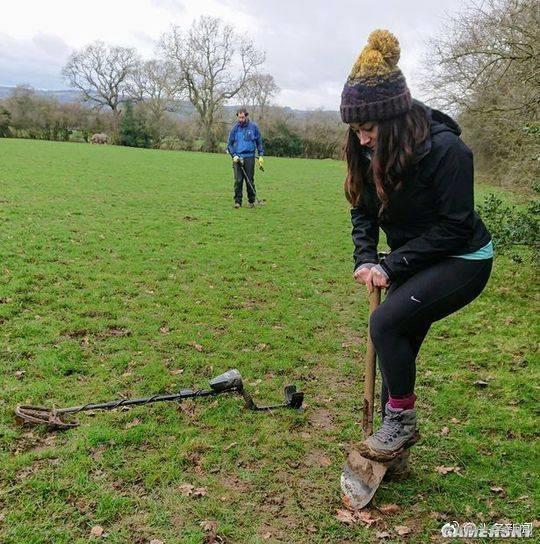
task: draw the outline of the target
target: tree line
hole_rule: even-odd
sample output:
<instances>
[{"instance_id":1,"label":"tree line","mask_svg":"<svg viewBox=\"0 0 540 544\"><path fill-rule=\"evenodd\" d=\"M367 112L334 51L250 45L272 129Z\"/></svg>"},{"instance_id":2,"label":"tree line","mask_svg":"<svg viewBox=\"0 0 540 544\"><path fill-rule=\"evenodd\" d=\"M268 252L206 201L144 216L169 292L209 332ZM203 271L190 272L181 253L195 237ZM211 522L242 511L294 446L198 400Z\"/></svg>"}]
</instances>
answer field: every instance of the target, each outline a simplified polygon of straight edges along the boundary
<instances>
[{"instance_id":1,"label":"tree line","mask_svg":"<svg viewBox=\"0 0 540 544\"><path fill-rule=\"evenodd\" d=\"M157 45L158 55L153 59L143 61L135 49L108 45L97 41L71 54L62 71L65 81L80 94L80 104L62 104L53 99L40 96L29 87L18 86L0 106L0 135L71 141L89 141L93 133L106 132L110 142L122 145L178 150L200 150L212 152L222 150L235 113L227 104L234 103L248 107L252 116L261 126L269 153L280 156L339 157L343 131L337 114L327 115L321 112L308 112L296 117L290 110L273 105L273 99L280 90L272 75L262 71L265 56L250 39L237 33L232 26L215 17L202 16L187 29L173 27L161 37Z\"/></svg>"},{"instance_id":2,"label":"tree line","mask_svg":"<svg viewBox=\"0 0 540 544\"><path fill-rule=\"evenodd\" d=\"M62 71L67 82L80 92L81 104L62 104L39 96L27 87L17 87L9 98L0 103L0 135L84 141L94 132L106 132L113 143L167 149L221 151L235 114L227 104L245 105L261 127L269 155L322 158L340 158L345 130L337 112L316 111L299 114L272 104L279 89L272 75L263 71L265 55L255 47L254 43L218 18L203 16L186 29L174 27L159 39L156 58L143 61L135 50L96 42L73 52ZM454 114L464 129L464 139L473 148L479 168L494 181L528 187L538 178L540 163L539 139L540 69L540 8L537 0L473 0L459 15L448 18L444 27L428 47L427 69L422 81L427 103Z\"/></svg>"}]
</instances>

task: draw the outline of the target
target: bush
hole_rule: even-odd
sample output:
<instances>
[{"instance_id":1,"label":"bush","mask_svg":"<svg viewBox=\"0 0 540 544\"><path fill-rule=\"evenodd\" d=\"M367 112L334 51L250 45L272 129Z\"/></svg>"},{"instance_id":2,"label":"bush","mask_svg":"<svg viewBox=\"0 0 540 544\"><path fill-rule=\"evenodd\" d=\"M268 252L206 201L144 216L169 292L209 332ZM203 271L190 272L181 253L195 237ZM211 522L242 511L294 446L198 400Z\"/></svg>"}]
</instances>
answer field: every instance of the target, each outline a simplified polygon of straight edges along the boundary
<instances>
[{"instance_id":1,"label":"bush","mask_svg":"<svg viewBox=\"0 0 540 544\"><path fill-rule=\"evenodd\" d=\"M264 139L265 151L266 154L274 156L297 157L301 156L303 152L303 147L301 138L287 126L285 122L280 122L273 128L268 137Z\"/></svg>"},{"instance_id":2,"label":"bush","mask_svg":"<svg viewBox=\"0 0 540 544\"><path fill-rule=\"evenodd\" d=\"M144 118L140 115L134 112L131 102L127 102L120 124L119 135L119 141L120 145L132 147L138 147L147 148L151 147L151 136L149 131L146 126Z\"/></svg>"},{"instance_id":3,"label":"bush","mask_svg":"<svg viewBox=\"0 0 540 544\"><path fill-rule=\"evenodd\" d=\"M0 106L0 137L8 137L11 135L9 125L11 120L11 116L10 112L6 109Z\"/></svg>"},{"instance_id":4,"label":"bush","mask_svg":"<svg viewBox=\"0 0 540 544\"><path fill-rule=\"evenodd\" d=\"M159 148L163 150L184 151L191 151L193 148L193 142L191 141L182 140L178 138L174 137L164 137L161 142Z\"/></svg>"},{"instance_id":5,"label":"bush","mask_svg":"<svg viewBox=\"0 0 540 544\"><path fill-rule=\"evenodd\" d=\"M501 199L497 198L493 193L485 198L483 203L478 206L478 210L488 229L491 233L498 253L506 253L516 246L524 246L533 249L533 259L538 260L540 256L540 199L534 199L525 210L518 210L513 206L504 205ZM516 262L522 262L521 256L516 252L511 255ZM540 193L540 187L536 186L536 191Z\"/></svg>"}]
</instances>

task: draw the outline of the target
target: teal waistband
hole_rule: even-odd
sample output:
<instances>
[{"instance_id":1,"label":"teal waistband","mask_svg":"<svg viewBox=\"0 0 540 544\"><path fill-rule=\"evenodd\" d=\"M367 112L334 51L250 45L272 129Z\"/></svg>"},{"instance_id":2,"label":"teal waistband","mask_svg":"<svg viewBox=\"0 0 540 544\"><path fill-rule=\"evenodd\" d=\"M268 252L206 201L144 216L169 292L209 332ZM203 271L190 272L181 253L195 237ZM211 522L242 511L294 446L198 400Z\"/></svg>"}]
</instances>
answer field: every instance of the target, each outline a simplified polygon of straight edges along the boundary
<instances>
[{"instance_id":1,"label":"teal waistband","mask_svg":"<svg viewBox=\"0 0 540 544\"><path fill-rule=\"evenodd\" d=\"M493 258L494 254L493 245L491 240L490 242L481 248L474 252L468 254L460 255L452 255L451 257L461 258L471 260L481 260L486 259Z\"/></svg>"}]
</instances>

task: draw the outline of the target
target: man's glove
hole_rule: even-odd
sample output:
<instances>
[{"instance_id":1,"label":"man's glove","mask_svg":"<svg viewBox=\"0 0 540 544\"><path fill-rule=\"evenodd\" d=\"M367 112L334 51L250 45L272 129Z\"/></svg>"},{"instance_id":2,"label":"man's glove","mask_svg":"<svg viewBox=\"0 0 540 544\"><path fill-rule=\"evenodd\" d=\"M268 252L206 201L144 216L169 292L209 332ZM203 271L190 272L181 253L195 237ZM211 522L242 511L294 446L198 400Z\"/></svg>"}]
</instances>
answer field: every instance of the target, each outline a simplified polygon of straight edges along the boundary
<instances>
[{"instance_id":1,"label":"man's glove","mask_svg":"<svg viewBox=\"0 0 540 544\"><path fill-rule=\"evenodd\" d=\"M261 171L264 171L264 160L262 156L259 156L258 159L258 166Z\"/></svg>"},{"instance_id":2,"label":"man's glove","mask_svg":"<svg viewBox=\"0 0 540 544\"><path fill-rule=\"evenodd\" d=\"M240 162L240 157L236 155L234 155L232 160L233 160L234 163L236 163Z\"/></svg>"}]
</instances>

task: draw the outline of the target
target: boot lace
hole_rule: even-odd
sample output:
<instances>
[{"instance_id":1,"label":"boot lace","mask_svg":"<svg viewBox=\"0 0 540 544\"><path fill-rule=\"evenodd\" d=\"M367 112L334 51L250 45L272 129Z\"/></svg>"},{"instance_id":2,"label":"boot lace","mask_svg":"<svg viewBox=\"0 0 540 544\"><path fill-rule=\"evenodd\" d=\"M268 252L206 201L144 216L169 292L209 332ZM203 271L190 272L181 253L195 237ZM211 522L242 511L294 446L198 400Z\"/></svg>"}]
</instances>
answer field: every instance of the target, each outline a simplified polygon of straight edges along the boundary
<instances>
[{"instance_id":1,"label":"boot lace","mask_svg":"<svg viewBox=\"0 0 540 544\"><path fill-rule=\"evenodd\" d=\"M396 439L399 434L402 427L400 414L386 415L384 419L381 427L374 433L373 437L378 440L386 444Z\"/></svg>"}]
</instances>

